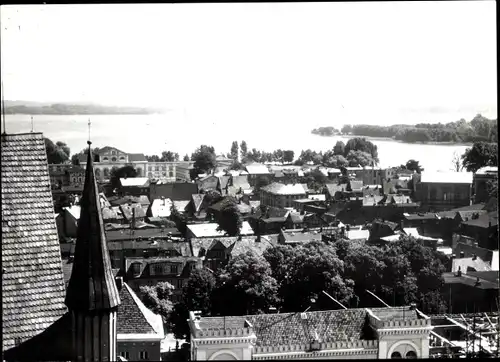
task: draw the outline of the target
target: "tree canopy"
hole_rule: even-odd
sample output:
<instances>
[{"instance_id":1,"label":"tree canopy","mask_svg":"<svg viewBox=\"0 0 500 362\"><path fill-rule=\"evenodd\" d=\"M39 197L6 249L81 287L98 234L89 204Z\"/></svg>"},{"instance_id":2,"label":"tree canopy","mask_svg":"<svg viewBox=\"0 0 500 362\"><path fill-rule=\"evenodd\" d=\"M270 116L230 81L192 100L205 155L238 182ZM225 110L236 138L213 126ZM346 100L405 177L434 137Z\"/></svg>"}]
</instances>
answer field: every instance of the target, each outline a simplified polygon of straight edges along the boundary
<instances>
[{"instance_id":1,"label":"tree canopy","mask_svg":"<svg viewBox=\"0 0 500 362\"><path fill-rule=\"evenodd\" d=\"M229 203L224 206L216 216L216 220L218 224L217 230L226 232L230 236L235 236L239 235L242 225L242 221L240 216L239 211L235 203Z\"/></svg>"},{"instance_id":2,"label":"tree canopy","mask_svg":"<svg viewBox=\"0 0 500 362\"><path fill-rule=\"evenodd\" d=\"M471 172L475 172L479 169L486 166L498 166L498 143L477 142L473 144L472 148L467 148L465 152L462 156L462 162L463 166L467 171Z\"/></svg>"},{"instance_id":3,"label":"tree canopy","mask_svg":"<svg viewBox=\"0 0 500 362\"><path fill-rule=\"evenodd\" d=\"M294 156L294 151L292 150L286 150L284 151L283 152L283 160L285 163L289 163L293 162Z\"/></svg>"},{"instance_id":4,"label":"tree canopy","mask_svg":"<svg viewBox=\"0 0 500 362\"><path fill-rule=\"evenodd\" d=\"M140 286L140 293L141 299L145 306L151 310L155 313L161 315L164 322L166 323L173 308L173 304L171 300L172 295L175 288L170 283L166 282L160 282L153 286Z\"/></svg>"},{"instance_id":5,"label":"tree canopy","mask_svg":"<svg viewBox=\"0 0 500 362\"><path fill-rule=\"evenodd\" d=\"M404 166L404 168L410 171L416 171L419 175L423 170L424 172L424 168L419 164L419 161L412 159L410 159Z\"/></svg>"},{"instance_id":6,"label":"tree canopy","mask_svg":"<svg viewBox=\"0 0 500 362\"><path fill-rule=\"evenodd\" d=\"M197 175L203 173L205 173L215 168L216 164L216 156L214 147L205 145L201 145L192 155L191 159L194 161L193 170L193 174Z\"/></svg>"},{"instance_id":7,"label":"tree canopy","mask_svg":"<svg viewBox=\"0 0 500 362\"><path fill-rule=\"evenodd\" d=\"M237 141L233 141L231 147L230 155L233 160L238 160L239 146Z\"/></svg>"},{"instance_id":8,"label":"tree canopy","mask_svg":"<svg viewBox=\"0 0 500 362\"><path fill-rule=\"evenodd\" d=\"M113 188L118 188L121 186L120 183L120 178L132 178L137 176L137 172L135 168L131 165L127 165L120 168L113 168L110 173L110 182Z\"/></svg>"},{"instance_id":9,"label":"tree canopy","mask_svg":"<svg viewBox=\"0 0 500 362\"><path fill-rule=\"evenodd\" d=\"M47 155L47 159L49 164L59 164L64 163L68 161L70 157L70 148L63 142L58 141L54 144L50 139L44 138L45 143L45 147Z\"/></svg>"}]
</instances>

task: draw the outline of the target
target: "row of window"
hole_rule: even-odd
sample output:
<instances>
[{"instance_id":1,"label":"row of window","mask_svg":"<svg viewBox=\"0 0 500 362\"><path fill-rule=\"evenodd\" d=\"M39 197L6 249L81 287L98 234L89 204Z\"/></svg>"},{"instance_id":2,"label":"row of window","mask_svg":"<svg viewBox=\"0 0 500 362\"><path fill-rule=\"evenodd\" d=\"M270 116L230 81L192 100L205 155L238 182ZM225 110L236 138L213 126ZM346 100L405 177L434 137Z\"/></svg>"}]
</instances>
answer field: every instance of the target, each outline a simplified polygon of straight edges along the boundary
<instances>
[{"instance_id":1,"label":"row of window","mask_svg":"<svg viewBox=\"0 0 500 362\"><path fill-rule=\"evenodd\" d=\"M116 162L118 161L117 157L111 157L111 162ZM123 156L122 156L120 157L119 158L120 161L124 161L127 159ZM109 161L109 158L108 157L104 157L103 156L102 161Z\"/></svg>"},{"instance_id":2,"label":"row of window","mask_svg":"<svg viewBox=\"0 0 500 362\"><path fill-rule=\"evenodd\" d=\"M170 166L170 167L163 165L164 166L154 165L156 166L148 165L150 166L146 166L148 171L166 171L173 172L174 168L174 166Z\"/></svg>"},{"instance_id":3,"label":"row of window","mask_svg":"<svg viewBox=\"0 0 500 362\"><path fill-rule=\"evenodd\" d=\"M148 360L149 356L148 353L149 352L144 350L139 352L139 359L142 360ZM130 355L129 351L121 351L120 350L119 355L127 360L130 360Z\"/></svg>"}]
</instances>

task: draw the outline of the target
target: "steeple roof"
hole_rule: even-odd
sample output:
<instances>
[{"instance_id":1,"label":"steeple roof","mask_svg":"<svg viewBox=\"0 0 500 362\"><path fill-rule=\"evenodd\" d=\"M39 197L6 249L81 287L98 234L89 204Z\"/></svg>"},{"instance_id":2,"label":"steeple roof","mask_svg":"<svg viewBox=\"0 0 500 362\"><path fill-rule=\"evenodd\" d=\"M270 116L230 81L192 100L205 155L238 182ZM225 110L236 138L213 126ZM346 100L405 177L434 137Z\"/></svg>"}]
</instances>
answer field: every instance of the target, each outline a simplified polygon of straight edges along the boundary
<instances>
[{"instance_id":1,"label":"steeple roof","mask_svg":"<svg viewBox=\"0 0 500 362\"><path fill-rule=\"evenodd\" d=\"M90 148L91 143L89 140L89 151L87 157L87 163L84 188L80 203L81 211L78 227L73 269L67 290L65 303L70 310L85 311L91 311L108 310L116 307L121 303L112 271L105 235L97 185L94 172L92 152Z\"/></svg>"}]
</instances>

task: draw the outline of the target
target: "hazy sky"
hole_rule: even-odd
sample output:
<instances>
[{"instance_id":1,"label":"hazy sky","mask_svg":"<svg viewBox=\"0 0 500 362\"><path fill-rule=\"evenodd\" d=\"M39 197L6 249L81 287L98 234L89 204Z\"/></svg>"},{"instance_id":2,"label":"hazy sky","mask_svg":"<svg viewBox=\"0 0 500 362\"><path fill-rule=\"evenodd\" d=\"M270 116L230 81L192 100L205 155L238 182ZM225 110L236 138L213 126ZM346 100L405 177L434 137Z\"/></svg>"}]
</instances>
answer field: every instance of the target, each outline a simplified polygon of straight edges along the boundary
<instances>
[{"instance_id":1,"label":"hazy sky","mask_svg":"<svg viewBox=\"0 0 500 362\"><path fill-rule=\"evenodd\" d=\"M496 13L494 1L378 3L204 4L1 6L1 71L6 99L42 101L89 101L107 104L150 105L202 115L214 122L229 124L237 119L289 122L295 121L321 125L336 117L355 119L367 117L376 124L393 123L403 117L409 119L416 114L420 117L462 114L465 118L478 112L496 116L497 101Z\"/></svg>"}]
</instances>

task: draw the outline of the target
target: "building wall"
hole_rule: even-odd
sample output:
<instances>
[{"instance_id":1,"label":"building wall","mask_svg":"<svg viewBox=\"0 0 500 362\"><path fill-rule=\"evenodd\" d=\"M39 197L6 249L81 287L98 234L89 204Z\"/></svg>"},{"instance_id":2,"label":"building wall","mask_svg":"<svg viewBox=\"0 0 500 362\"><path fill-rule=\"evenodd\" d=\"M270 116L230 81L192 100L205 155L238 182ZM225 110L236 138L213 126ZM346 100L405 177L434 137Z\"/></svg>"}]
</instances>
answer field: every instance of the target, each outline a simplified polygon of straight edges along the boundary
<instances>
[{"instance_id":1,"label":"building wall","mask_svg":"<svg viewBox=\"0 0 500 362\"><path fill-rule=\"evenodd\" d=\"M130 361L161 361L161 345L160 341L141 341L139 340L134 342L117 340L117 356L120 355L124 357ZM141 356L141 352L146 352L147 354L146 359L143 353Z\"/></svg>"},{"instance_id":2,"label":"building wall","mask_svg":"<svg viewBox=\"0 0 500 362\"><path fill-rule=\"evenodd\" d=\"M472 189L470 184L458 184L436 183L420 183L419 189L417 193L418 201L421 201L423 206L435 211L442 211L469 205L471 204L471 193Z\"/></svg>"},{"instance_id":3,"label":"building wall","mask_svg":"<svg viewBox=\"0 0 500 362\"><path fill-rule=\"evenodd\" d=\"M307 196L306 194L292 195L279 195L273 194L263 190L261 190L261 205L281 208L294 207L294 201L297 200L306 198Z\"/></svg>"},{"instance_id":4,"label":"building wall","mask_svg":"<svg viewBox=\"0 0 500 362\"><path fill-rule=\"evenodd\" d=\"M158 179L166 180L168 182L175 182L178 176L177 171L178 167L180 167L180 172L179 177L184 181L187 168L188 170L187 162L150 162L146 161L130 162L106 162L100 161L102 162L94 162L94 167L97 179L100 180L109 179L112 168L120 168L129 165L133 166L136 169L138 177L147 177L151 180ZM82 164L81 167L85 168L86 164ZM187 171L188 175L189 177L189 171ZM188 177L187 181L189 181Z\"/></svg>"}]
</instances>

